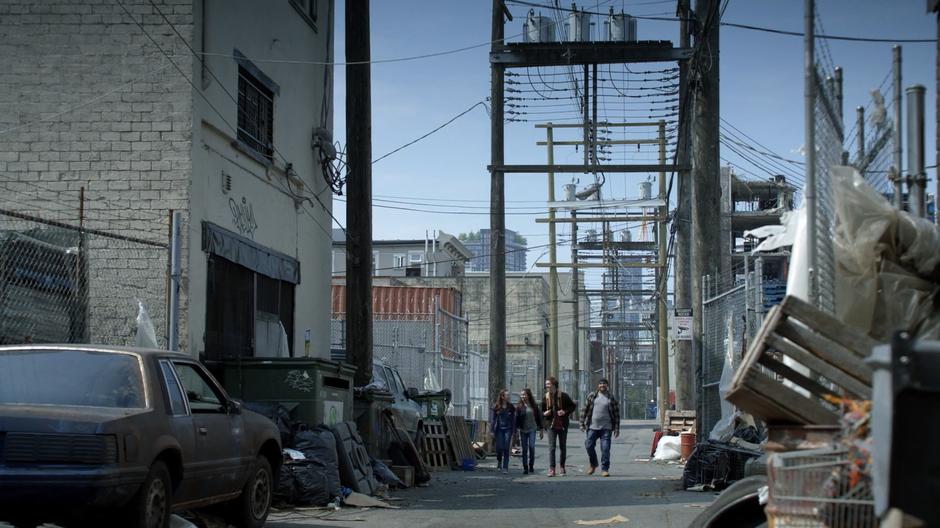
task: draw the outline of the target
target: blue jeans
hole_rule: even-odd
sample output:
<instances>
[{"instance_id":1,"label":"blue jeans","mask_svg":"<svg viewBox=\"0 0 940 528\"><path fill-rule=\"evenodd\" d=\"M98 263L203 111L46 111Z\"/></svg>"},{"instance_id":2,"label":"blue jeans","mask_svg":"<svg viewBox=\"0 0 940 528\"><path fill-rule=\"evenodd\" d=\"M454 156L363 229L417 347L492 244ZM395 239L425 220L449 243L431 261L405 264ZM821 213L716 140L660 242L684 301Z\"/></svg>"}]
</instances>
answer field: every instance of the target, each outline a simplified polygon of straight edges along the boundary
<instances>
[{"instance_id":1,"label":"blue jeans","mask_svg":"<svg viewBox=\"0 0 940 528\"><path fill-rule=\"evenodd\" d=\"M496 429L494 437L494 443L497 459L497 469L508 469L510 457L511 437L512 431L509 429Z\"/></svg>"},{"instance_id":2,"label":"blue jeans","mask_svg":"<svg viewBox=\"0 0 940 528\"><path fill-rule=\"evenodd\" d=\"M530 432L524 432L520 431L520 440L522 452L522 459L524 467L527 466L531 469L534 463L534 458L535 440L536 431L534 430Z\"/></svg>"},{"instance_id":3,"label":"blue jeans","mask_svg":"<svg viewBox=\"0 0 940 528\"><path fill-rule=\"evenodd\" d=\"M595 446L598 439L600 439L601 449L601 462L600 466L603 471L608 471L610 466L610 453L612 429L600 429L602 430L588 429L585 444L589 458L590 465L593 467L598 467L598 461Z\"/></svg>"}]
</instances>

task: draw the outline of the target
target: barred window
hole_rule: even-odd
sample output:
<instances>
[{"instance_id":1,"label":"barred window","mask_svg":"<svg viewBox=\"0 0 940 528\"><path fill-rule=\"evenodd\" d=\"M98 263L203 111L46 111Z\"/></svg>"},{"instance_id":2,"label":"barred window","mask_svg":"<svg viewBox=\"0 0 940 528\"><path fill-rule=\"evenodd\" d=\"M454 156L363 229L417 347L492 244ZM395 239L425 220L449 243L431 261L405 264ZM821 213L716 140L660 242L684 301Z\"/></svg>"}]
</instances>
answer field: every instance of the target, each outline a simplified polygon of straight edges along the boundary
<instances>
[{"instance_id":1,"label":"barred window","mask_svg":"<svg viewBox=\"0 0 940 528\"><path fill-rule=\"evenodd\" d=\"M237 134L238 140L268 160L273 160L273 92L243 67L239 67L238 90L238 129Z\"/></svg>"}]
</instances>

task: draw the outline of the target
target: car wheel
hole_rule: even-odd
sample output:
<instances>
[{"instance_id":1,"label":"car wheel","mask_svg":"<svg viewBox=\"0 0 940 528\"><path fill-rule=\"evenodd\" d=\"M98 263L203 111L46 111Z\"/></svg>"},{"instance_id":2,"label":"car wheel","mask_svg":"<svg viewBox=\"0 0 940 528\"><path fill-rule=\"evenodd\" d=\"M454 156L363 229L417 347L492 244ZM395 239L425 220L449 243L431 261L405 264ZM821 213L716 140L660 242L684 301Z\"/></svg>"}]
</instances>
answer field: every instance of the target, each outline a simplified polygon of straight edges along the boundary
<instances>
[{"instance_id":1,"label":"car wheel","mask_svg":"<svg viewBox=\"0 0 940 528\"><path fill-rule=\"evenodd\" d=\"M265 456L258 456L253 471L244 486L241 495L233 501L233 507L230 511L232 516L227 520L238 528L260 528L264 525L270 509L274 489L273 474L270 463Z\"/></svg>"},{"instance_id":2,"label":"car wheel","mask_svg":"<svg viewBox=\"0 0 940 528\"><path fill-rule=\"evenodd\" d=\"M724 490L712 504L692 521L689 528L719 528L725 526L732 526L742 528L759 528L767 526L767 521L764 511L764 506L759 503L758 490L767 483L767 476L758 475L741 479Z\"/></svg>"},{"instance_id":3,"label":"car wheel","mask_svg":"<svg viewBox=\"0 0 940 528\"><path fill-rule=\"evenodd\" d=\"M137 528L167 528L169 524L172 496L172 488L169 470L163 461L156 461L152 466L142 486L129 505L130 525Z\"/></svg>"}]
</instances>

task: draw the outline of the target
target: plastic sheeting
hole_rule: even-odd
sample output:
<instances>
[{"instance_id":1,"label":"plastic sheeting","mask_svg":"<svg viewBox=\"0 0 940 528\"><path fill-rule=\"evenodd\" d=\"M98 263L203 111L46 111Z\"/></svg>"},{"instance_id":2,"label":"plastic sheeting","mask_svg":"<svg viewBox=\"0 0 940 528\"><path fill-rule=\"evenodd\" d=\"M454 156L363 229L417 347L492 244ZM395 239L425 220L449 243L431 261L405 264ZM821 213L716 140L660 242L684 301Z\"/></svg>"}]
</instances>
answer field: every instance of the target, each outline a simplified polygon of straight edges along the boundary
<instances>
[{"instance_id":1,"label":"plastic sheeting","mask_svg":"<svg viewBox=\"0 0 940 528\"><path fill-rule=\"evenodd\" d=\"M858 172L849 167L833 167L832 172L839 223L836 232L837 281L836 285L837 315L845 322L864 331L878 341L888 341L892 333L899 330L908 330L915 338L940 339L940 315L933 301L940 297L940 231L930 222L895 209L880 195L870 188Z\"/></svg>"},{"instance_id":2,"label":"plastic sheeting","mask_svg":"<svg viewBox=\"0 0 940 528\"><path fill-rule=\"evenodd\" d=\"M140 348L145 348L154 349L158 348L155 330L153 323L146 308L141 300L137 299L137 303L138 311L136 319L136 330L134 342L134 346Z\"/></svg>"}]
</instances>

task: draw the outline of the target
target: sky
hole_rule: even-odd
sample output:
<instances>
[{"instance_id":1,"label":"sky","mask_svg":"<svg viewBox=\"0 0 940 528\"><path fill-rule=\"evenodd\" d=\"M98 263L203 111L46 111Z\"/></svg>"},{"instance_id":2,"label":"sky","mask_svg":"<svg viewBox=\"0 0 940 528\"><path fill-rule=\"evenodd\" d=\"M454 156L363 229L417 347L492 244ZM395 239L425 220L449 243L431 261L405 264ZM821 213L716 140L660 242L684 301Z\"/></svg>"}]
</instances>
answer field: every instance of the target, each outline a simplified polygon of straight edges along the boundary
<instances>
[{"instance_id":1,"label":"sky","mask_svg":"<svg viewBox=\"0 0 940 528\"><path fill-rule=\"evenodd\" d=\"M423 239L426 231L441 230L455 234L489 227L489 196L490 124L487 110L480 104L441 130L373 165L373 238ZM798 161L802 160L804 87L803 38L722 26L720 30L720 115L723 120L772 153ZM416 60L372 64L373 160L427 133L490 96L489 45L455 53ZM372 0L371 5L371 51L373 61L436 53L490 42L491 2L484 0ZM924 0L816 0L820 21L826 34L893 39L936 38L937 18L926 13ZM829 41L825 61L844 68L844 116L847 131L853 129L856 106L869 104L869 91L882 85L892 66L892 43ZM533 213L548 196L545 175L506 175L507 227L528 237L530 246L547 242L547 224L537 224ZM721 21L802 32L804 3L796 0L730 0ZM936 45L932 43L903 44L903 86L926 85L926 165L934 165ZM545 135L530 123L506 123L506 163L545 163L545 148L534 144ZM578 6L605 13L610 7L638 16L671 17L675 12L675 0L595 0ZM670 40L678 45L678 22L638 20L639 40ZM335 70L334 135L341 144L345 137L345 71L340 65ZM624 198L636 195L636 186L646 175L613 176L605 188L605 197ZM745 177L764 178L769 176L723 145L722 158ZM345 60L343 1L335 2L335 61ZM518 41L529 6L508 4L515 20L506 24L507 41ZM556 153L556 163L579 163L581 153ZM334 198L334 216L345 225L345 202ZM556 176L557 195L569 176ZM530 263L540 256L541 250L529 254ZM577 182L581 188L587 182L583 174ZM547 5L551 0L534 0Z\"/></svg>"}]
</instances>

